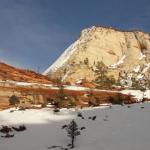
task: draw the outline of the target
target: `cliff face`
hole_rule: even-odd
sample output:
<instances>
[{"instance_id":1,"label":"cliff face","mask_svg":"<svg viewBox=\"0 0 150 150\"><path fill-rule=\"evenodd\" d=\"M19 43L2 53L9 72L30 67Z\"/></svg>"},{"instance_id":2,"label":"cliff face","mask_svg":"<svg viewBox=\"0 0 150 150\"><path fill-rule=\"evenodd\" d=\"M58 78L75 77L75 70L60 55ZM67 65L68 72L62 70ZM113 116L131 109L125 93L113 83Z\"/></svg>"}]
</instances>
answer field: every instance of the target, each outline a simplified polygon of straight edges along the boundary
<instances>
[{"instance_id":1,"label":"cliff face","mask_svg":"<svg viewBox=\"0 0 150 150\"><path fill-rule=\"evenodd\" d=\"M87 80L92 81L95 77L93 69L98 61L102 61L106 65L107 65L109 69L109 73L113 75L117 79L120 71L125 71L130 73L134 72L138 73L138 76L143 75L140 73L146 73L149 67L150 40L150 36L146 33L139 31L121 31L111 28L97 27L93 27L89 28L82 31L80 36L78 40L76 41L67 49L64 52L43 74L52 77L62 77L63 81L76 82L77 80L86 78Z\"/></svg>"},{"instance_id":2,"label":"cliff face","mask_svg":"<svg viewBox=\"0 0 150 150\"><path fill-rule=\"evenodd\" d=\"M0 109L5 109L10 107L9 103L9 99L12 95L16 95L19 99L20 101L20 105L29 107L33 105L34 104L44 103L49 95L49 93L47 89L45 89L46 87L47 86L43 87L45 84L51 84L52 82L48 80L48 78L44 76L33 71L28 70L20 69L14 67L1 62L0 63Z\"/></svg>"},{"instance_id":3,"label":"cliff face","mask_svg":"<svg viewBox=\"0 0 150 150\"><path fill-rule=\"evenodd\" d=\"M6 81L7 80L11 80L21 82L26 82L41 83L51 83L48 79L48 78L40 74L34 72L34 71L19 69L14 67L1 62L0 63L0 80Z\"/></svg>"}]
</instances>

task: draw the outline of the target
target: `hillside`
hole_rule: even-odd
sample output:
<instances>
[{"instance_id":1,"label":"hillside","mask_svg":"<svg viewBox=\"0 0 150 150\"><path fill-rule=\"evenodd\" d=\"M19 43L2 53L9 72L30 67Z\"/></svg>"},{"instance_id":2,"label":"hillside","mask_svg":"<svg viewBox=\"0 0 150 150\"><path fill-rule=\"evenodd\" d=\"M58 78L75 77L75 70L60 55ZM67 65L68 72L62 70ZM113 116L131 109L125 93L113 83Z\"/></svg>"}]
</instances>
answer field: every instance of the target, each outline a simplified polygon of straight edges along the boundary
<instances>
[{"instance_id":1,"label":"hillside","mask_svg":"<svg viewBox=\"0 0 150 150\"><path fill-rule=\"evenodd\" d=\"M0 63L0 109L5 109L11 107L9 104L9 98L13 95L17 96L19 99L21 107L22 106L30 108L34 105L41 104L46 104L55 99L60 89L60 87L56 84L52 83L44 76L36 73L32 71L19 69L8 65L3 63ZM82 86L71 86L63 85L64 91L64 93L68 95L68 100L65 101L63 106L66 107L72 102L79 107L82 106L88 106L89 97L85 95L92 92L95 95L92 99L92 105L99 105L100 103L104 103L109 102L108 97L110 96L114 97L118 97L118 92L116 91L110 91L93 89L94 91L91 90L91 88L85 88L90 86L90 85L86 83L85 85L87 87ZM127 103L131 103L136 102L136 97L132 99L128 100L128 96L126 94L120 93L120 97L122 97L124 102Z\"/></svg>"},{"instance_id":2,"label":"hillside","mask_svg":"<svg viewBox=\"0 0 150 150\"><path fill-rule=\"evenodd\" d=\"M5 80L3 81L10 80L21 82L25 82L40 83L52 83L52 82L48 80L48 78L44 76L33 71L20 69L14 67L4 63L0 62L0 80Z\"/></svg>"},{"instance_id":3,"label":"hillside","mask_svg":"<svg viewBox=\"0 0 150 150\"><path fill-rule=\"evenodd\" d=\"M85 29L82 31L80 36L72 45L68 47L58 59L46 70L43 74L48 76L52 78L57 78L61 77L63 81L73 83L77 82L81 79L85 79L91 81L95 80L95 74L96 66L98 62L103 62L108 68L108 75L113 76L117 81L120 73L126 72L128 77L130 78L134 76L137 80L143 77L143 74L146 74L149 69L150 65L149 61L150 55L150 37L147 33L140 31L121 31L116 29L103 27L97 27L93 26L93 27Z\"/></svg>"}]
</instances>

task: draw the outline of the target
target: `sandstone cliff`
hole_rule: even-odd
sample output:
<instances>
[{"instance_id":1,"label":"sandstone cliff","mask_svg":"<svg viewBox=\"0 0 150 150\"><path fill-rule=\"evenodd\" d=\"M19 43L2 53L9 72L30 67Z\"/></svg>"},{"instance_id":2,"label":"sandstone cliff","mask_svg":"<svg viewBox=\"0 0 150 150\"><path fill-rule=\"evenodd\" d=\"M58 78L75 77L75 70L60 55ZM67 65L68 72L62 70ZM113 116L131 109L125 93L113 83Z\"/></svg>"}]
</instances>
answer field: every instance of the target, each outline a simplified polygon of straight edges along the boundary
<instances>
[{"instance_id":1,"label":"sandstone cliff","mask_svg":"<svg viewBox=\"0 0 150 150\"><path fill-rule=\"evenodd\" d=\"M78 40L76 41L70 46L64 52L43 74L52 77L50 78L57 77L62 77L62 81L68 81L72 83L76 82L80 79L86 79L91 82L95 77L94 68L97 62L102 61L109 69L109 74L113 75L117 79L120 71L125 71L129 73L136 73L138 78L149 69L150 63L149 65L150 42L150 37L147 33L140 31L121 31L113 28L97 27L93 26L93 27L83 30Z\"/></svg>"}]
</instances>

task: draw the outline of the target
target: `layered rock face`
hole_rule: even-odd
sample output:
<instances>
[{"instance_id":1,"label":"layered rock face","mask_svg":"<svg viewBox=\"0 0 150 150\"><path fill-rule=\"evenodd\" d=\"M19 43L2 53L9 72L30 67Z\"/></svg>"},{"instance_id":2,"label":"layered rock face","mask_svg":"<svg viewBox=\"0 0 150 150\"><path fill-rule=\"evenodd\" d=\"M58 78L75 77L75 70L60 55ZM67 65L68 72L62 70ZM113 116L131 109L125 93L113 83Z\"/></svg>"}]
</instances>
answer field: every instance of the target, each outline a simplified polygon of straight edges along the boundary
<instances>
[{"instance_id":1,"label":"layered rock face","mask_svg":"<svg viewBox=\"0 0 150 150\"><path fill-rule=\"evenodd\" d=\"M48 80L48 78L44 76L33 71L20 69L14 67L1 62L0 63L0 109L5 109L10 107L9 102L9 98L13 95L17 96L18 97L20 101L20 105L28 107L32 106L34 104L42 104L46 101L49 96L50 95L48 90L44 86L44 84L51 84L52 82Z\"/></svg>"},{"instance_id":2,"label":"layered rock face","mask_svg":"<svg viewBox=\"0 0 150 150\"><path fill-rule=\"evenodd\" d=\"M78 40L73 43L70 47L66 49L62 55L42 74L52 77L50 78L57 77L62 77L62 81L68 81L72 83L80 79L86 79L92 81L95 77L94 68L98 62L102 61L109 69L109 74L113 75L117 80L119 72L124 71L131 73L133 72L137 73L137 77L141 75L147 71L150 65L149 64L150 42L150 37L147 33L140 31L120 31L112 28L98 27L93 27L89 28L82 31L80 36Z\"/></svg>"},{"instance_id":3,"label":"layered rock face","mask_svg":"<svg viewBox=\"0 0 150 150\"><path fill-rule=\"evenodd\" d=\"M5 80L10 80L20 82L26 82L41 83L48 83L46 84L52 83L52 82L48 80L48 78L44 76L33 71L21 69L16 68L7 64L0 62L0 80L7 81Z\"/></svg>"}]
</instances>

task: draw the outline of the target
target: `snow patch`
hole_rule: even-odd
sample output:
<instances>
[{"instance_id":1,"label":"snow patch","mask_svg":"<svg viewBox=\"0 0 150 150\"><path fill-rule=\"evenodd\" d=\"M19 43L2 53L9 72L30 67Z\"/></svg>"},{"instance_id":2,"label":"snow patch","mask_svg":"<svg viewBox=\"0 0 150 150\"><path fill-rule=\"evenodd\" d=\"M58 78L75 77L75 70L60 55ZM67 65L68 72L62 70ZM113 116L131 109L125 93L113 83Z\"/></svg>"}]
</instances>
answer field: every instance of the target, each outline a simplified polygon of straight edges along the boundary
<instances>
[{"instance_id":1,"label":"snow patch","mask_svg":"<svg viewBox=\"0 0 150 150\"><path fill-rule=\"evenodd\" d=\"M141 52L139 58L139 60L141 60L147 56L145 55Z\"/></svg>"},{"instance_id":2,"label":"snow patch","mask_svg":"<svg viewBox=\"0 0 150 150\"><path fill-rule=\"evenodd\" d=\"M68 76L70 72L70 70L68 70L64 76L63 75L62 81L64 81Z\"/></svg>"},{"instance_id":3,"label":"snow patch","mask_svg":"<svg viewBox=\"0 0 150 150\"><path fill-rule=\"evenodd\" d=\"M109 66L109 68L117 68L120 64L124 63L124 59L127 57L124 55L123 55L118 62L114 64Z\"/></svg>"},{"instance_id":4,"label":"snow patch","mask_svg":"<svg viewBox=\"0 0 150 150\"><path fill-rule=\"evenodd\" d=\"M138 65L135 69L134 67L134 72L138 73L140 70L140 65Z\"/></svg>"},{"instance_id":5,"label":"snow patch","mask_svg":"<svg viewBox=\"0 0 150 150\"><path fill-rule=\"evenodd\" d=\"M144 70L143 68L142 73L145 73L150 67L150 63L146 64Z\"/></svg>"},{"instance_id":6,"label":"snow patch","mask_svg":"<svg viewBox=\"0 0 150 150\"><path fill-rule=\"evenodd\" d=\"M76 84L82 84L83 83L83 79L79 79L81 80L76 81Z\"/></svg>"},{"instance_id":7,"label":"snow patch","mask_svg":"<svg viewBox=\"0 0 150 150\"><path fill-rule=\"evenodd\" d=\"M137 77L137 79L143 79L144 75L143 74L139 74Z\"/></svg>"},{"instance_id":8,"label":"snow patch","mask_svg":"<svg viewBox=\"0 0 150 150\"><path fill-rule=\"evenodd\" d=\"M130 87L132 87L132 78L133 74L132 73L128 74L128 75L126 79L122 79L121 81L121 85L122 85L127 88Z\"/></svg>"},{"instance_id":9,"label":"snow patch","mask_svg":"<svg viewBox=\"0 0 150 150\"><path fill-rule=\"evenodd\" d=\"M132 95L139 101L141 101L143 97L143 92L139 90L122 90L124 91L119 91L123 94ZM149 98L150 100L150 90L146 90L144 93L144 98Z\"/></svg>"}]
</instances>

